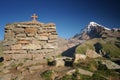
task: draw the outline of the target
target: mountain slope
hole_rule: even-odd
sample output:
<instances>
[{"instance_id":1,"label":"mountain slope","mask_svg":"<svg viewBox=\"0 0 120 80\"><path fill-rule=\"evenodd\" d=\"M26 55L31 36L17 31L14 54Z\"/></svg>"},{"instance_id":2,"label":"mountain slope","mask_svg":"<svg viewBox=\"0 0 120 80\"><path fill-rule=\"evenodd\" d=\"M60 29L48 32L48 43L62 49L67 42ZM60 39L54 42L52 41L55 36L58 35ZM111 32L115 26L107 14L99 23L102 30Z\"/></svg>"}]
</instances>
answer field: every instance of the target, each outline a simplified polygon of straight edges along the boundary
<instances>
[{"instance_id":1,"label":"mountain slope","mask_svg":"<svg viewBox=\"0 0 120 80\"><path fill-rule=\"evenodd\" d=\"M82 32L74 36L72 39L77 40L83 40L83 43L78 46L75 51L75 53L82 54L86 54L86 52L88 49L92 50L105 57L116 58L120 58L120 29L118 28L116 28L110 29L99 24L95 22L91 22L87 25L88 26L84 28Z\"/></svg>"},{"instance_id":2,"label":"mountain slope","mask_svg":"<svg viewBox=\"0 0 120 80\"><path fill-rule=\"evenodd\" d=\"M116 42L119 42L119 46L120 45L120 41L116 40L107 40L109 39L104 40L100 38L98 39L99 38L95 38L90 40L89 40L84 43L80 45L76 48L76 53L81 54L85 54L88 48L89 49L96 51L97 53L103 55L101 56L116 58L120 58L120 50L119 52L120 48L114 44L116 44Z\"/></svg>"},{"instance_id":3,"label":"mountain slope","mask_svg":"<svg viewBox=\"0 0 120 80\"><path fill-rule=\"evenodd\" d=\"M81 33L77 34L73 37L73 39L86 40L96 38L102 38L100 37L104 38L111 37L119 38L120 37L120 33L119 29L114 28L116 29L110 29L99 24L95 22L91 22L86 26L88 27L85 27Z\"/></svg>"}]
</instances>

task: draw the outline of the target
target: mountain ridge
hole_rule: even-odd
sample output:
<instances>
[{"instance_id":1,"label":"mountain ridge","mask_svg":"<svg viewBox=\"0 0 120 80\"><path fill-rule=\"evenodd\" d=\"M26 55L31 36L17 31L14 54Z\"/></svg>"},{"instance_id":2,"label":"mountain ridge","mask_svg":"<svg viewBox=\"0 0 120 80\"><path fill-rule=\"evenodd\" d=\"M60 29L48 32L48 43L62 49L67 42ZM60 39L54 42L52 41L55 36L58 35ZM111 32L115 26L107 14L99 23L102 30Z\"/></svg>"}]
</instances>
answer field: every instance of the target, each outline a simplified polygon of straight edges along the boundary
<instances>
[{"instance_id":1,"label":"mountain ridge","mask_svg":"<svg viewBox=\"0 0 120 80\"><path fill-rule=\"evenodd\" d=\"M90 22L81 32L73 36L72 39L84 40L88 40L94 38L108 37L119 37L120 36L119 31L120 33L120 28L113 28L111 29L99 24L95 22Z\"/></svg>"}]
</instances>

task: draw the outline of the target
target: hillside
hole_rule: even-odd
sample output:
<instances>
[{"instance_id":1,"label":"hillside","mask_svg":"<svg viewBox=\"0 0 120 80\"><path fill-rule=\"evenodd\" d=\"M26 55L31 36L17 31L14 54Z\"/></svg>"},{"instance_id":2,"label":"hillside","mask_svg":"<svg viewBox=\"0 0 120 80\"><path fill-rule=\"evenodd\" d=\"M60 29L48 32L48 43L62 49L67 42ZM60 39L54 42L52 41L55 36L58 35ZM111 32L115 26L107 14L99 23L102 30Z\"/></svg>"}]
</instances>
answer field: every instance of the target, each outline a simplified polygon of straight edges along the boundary
<instances>
[{"instance_id":1,"label":"hillside","mask_svg":"<svg viewBox=\"0 0 120 80\"><path fill-rule=\"evenodd\" d=\"M83 54L85 54L87 49L91 49L96 51L97 53L102 55L103 56L115 58L120 58L120 50L119 52L120 48L119 45L120 47L120 41L116 39L109 38L109 39L95 38L90 40L89 40L80 45L76 48L76 53Z\"/></svg>"}]
</instances>

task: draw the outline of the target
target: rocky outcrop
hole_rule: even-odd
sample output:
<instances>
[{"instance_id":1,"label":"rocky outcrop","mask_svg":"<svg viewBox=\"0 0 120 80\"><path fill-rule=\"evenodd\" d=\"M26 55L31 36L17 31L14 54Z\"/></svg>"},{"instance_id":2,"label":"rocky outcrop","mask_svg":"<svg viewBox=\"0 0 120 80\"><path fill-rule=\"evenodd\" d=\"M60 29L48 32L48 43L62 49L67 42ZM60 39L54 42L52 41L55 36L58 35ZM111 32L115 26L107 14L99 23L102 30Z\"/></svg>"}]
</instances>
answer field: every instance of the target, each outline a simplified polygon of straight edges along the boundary
<instances>
[{"instance_id":1,"label":"rocky outcrop","mask_svg":"<svg viewBox=\"0 0 120 80\"><path fill-rule=\"evenodd\" d=\"M86 59L86 55L84 54L80 54L76 53L74 56L74 63L77 63L81 60L85 60Z\"/></svg>"},{"instance_id":2,"label":"rocky outcrop","mask_svg":"<svg viewBox=\"0 0 120 80\"><path fill-rule=\"evenodd\" d=\"M101 55L100 55L93 50L87 49L86 54L86 56L90 58L94 58L101 57Z\"/></svg>"}]
</instances>

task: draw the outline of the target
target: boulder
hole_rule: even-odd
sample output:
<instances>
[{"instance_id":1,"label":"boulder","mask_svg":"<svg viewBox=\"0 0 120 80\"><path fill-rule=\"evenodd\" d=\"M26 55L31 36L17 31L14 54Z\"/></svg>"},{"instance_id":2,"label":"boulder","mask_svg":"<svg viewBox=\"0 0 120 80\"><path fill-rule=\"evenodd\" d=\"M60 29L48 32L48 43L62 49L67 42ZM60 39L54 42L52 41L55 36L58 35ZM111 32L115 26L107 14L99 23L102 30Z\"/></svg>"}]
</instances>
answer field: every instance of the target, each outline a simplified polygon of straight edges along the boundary
<instances>
[{"instance_id":1,"label":"boulder","mask_svg":"<svg viewBox=\"0 0 120 80\"><path fill-rule=\"evenodd\" d=\"M86 59L86 55L82 54L80 54L76 53L74 57L74 63L76 63L80 60L85 60Z\"/></svg>"},{"instance_id":2,"label":"boulder","mask_svg":"<svg viewBox=\"0 0 120 80\"><path fill-rule=\"evenodd\" d=\"M88 49L87 48L86 55L86 56L90 58L94 58L101 57L101 55L97 54L94 50Z\"/></svg>"},{"instance_id":3,"label":"boulder","mask_svg":"<svg viewBox=\"0 0 120 80\"><path fill-rule=\"evenodd\" d=\"M56 58L55 61L55 65L56 67L60 67L65 66L65 61L61 58Z\"/></svg>"}]
</instances>

